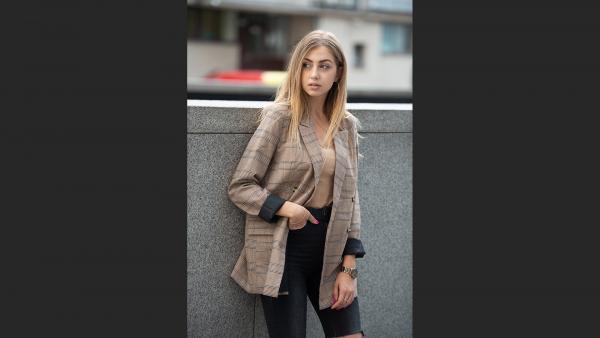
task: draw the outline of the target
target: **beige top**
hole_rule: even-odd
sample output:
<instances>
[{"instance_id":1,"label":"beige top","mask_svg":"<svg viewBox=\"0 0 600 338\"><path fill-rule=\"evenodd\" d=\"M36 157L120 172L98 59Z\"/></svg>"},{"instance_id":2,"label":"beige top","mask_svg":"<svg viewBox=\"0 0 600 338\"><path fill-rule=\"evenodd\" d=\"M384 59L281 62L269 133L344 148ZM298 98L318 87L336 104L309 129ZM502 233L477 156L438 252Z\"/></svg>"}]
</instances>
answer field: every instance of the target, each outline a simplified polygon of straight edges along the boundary
<instances>
[{"instance_id":1,"label":"beige top","mask_svg":"<svg viewBox=\"0 0 600 338\"><path fill-rule=\"evenodd\" d=\"M315 208L321 208L332 203L333 199L333 191L335 167L335 148L332 146L327 149L321 146L321 149L324 162L317 186L314 194L311 199L307 202L307 206Z\"/></svg>"}]
</instances>

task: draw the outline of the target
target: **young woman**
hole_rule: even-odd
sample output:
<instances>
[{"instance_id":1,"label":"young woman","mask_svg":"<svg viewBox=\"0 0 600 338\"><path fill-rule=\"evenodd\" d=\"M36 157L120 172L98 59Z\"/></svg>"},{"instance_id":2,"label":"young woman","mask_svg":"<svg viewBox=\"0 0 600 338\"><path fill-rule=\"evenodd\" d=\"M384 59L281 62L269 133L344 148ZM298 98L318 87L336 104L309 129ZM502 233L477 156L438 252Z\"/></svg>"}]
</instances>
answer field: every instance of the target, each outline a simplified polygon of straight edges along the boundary
<instances>
[{"instance_id":1,"label":"young woman","mask_svg":"<svg viewBox=\"0 0 600 338\"><path fill-rule=\"evenodd\" d=\"M228 190L230 200L246 213L245 232L245 245L231 276L246 292L260 294L270 338L306 337L307 295L318 315L326 337L360 337L364 335L360 322L357 288L356 258L365 254L360 238L360 208L357 188L358 150L358 120L345 110L347 66L339 41L332 33L318 30L309 33L296 45L287 69L287 76L279 89L274 103L267 105L260 114L259 125L249 142L233 175Z\"/></svg>"}]
</instances>

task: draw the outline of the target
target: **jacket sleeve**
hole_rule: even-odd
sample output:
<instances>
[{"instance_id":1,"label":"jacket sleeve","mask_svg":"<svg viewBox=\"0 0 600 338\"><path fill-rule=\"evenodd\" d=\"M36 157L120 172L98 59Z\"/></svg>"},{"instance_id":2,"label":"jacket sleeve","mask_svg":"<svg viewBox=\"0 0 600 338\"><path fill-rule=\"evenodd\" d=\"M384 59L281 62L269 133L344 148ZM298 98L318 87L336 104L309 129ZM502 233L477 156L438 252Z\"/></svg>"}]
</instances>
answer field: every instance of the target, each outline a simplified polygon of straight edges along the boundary
<instances>
[{"instance_id":1,"label":"jacket sleeve","mask_svg":"<svg viewBox=\"0 0 600 338\"><path fill-rule=\"evenodd\" d=\"M359 155L358 138L356 123L353 123L353 127L351 131L355 147L354 157L356 162L354 163L357 176L357 185L353 200L353 210L348 237L343 253L343 255L354 255L358 258L361 258L366 254L361 240L360 239L360 227L361 223L360 206L358 190L358 157Z\"/></svg>"},{"instance_id":2,"label":"jacket sleeve","mask_svg":"<svg viewBox=\"0 0 600 338\"><path fill-rule=\"evenodd\" d=\"M230 200L239 208L248 214L260 217L268 222L273 222L280 217L275 214L285 202L285 200L276 195L272 194L260 185L262 180L265 175L278 144L282 130L282 125L280 115L272 112L267 112L251 138L232 176L228 189L228 195Z\"/></svg>"}]
</instances>

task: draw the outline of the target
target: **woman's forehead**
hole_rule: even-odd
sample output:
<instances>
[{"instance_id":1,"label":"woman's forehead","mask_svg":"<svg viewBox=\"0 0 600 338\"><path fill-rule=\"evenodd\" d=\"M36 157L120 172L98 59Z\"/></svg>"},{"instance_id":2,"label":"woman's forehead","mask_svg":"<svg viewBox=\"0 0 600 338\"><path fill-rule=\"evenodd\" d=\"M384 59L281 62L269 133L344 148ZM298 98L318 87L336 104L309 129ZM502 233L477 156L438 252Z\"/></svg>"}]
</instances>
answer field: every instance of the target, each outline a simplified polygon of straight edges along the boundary
<instances>
[{"instance_id":1,"label":"woman's forehead","mask_svg":"<svg viewBox=\"0 0 600 338\"><path fill-rule=\"evenodd\" d=\"M319 62L328 60L332 62L335 60L335 59L329 48L328 48L324 46L319 46L310 50L304 58L310 61L315 62Z\"/></svg>"}]
</instances>

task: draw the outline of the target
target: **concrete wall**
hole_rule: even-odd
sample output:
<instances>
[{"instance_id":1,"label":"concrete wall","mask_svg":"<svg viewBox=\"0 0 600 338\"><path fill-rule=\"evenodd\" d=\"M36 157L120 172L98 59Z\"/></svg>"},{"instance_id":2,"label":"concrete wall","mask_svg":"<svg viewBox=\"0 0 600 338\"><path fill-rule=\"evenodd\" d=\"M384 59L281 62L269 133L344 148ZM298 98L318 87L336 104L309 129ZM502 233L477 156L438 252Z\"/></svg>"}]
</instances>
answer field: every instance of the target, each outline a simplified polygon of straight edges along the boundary
<instances>
[{"instance_id":1,"label":"concrete wall","mask_svg":"<svg viewBox=\"0 0 600 338\"><path fill-rule=\"evenodd\" d=\"M188 101L188 296L188 337L268 337L260 297L245 293L229 276L243 246L243 213L227 198L227 186L232 173L255 128L255 116L263 102L203 101ZM360 274L358 286L363 329L368 337L412 337L412 105L389 105L349 104L348 109L361 120L363 127L359 132L366 138L361 139L360 150L364 157L359 162L359 190L361 197L362 238L367 254L358 263ZM309 304L307 320L307 337L324 337L317 316Z\"/></svg>"}]
</instances>

